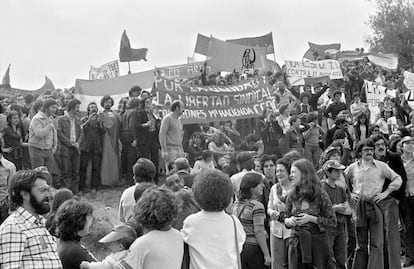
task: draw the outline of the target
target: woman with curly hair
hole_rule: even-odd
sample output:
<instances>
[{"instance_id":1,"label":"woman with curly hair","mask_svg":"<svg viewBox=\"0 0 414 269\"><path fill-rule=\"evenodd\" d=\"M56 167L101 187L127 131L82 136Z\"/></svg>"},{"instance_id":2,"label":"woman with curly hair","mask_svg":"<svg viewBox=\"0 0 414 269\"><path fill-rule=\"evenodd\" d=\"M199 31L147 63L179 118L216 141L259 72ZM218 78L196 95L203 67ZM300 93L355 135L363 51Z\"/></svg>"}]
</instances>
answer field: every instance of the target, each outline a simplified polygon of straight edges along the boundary
<instances>
[{"instance_id":1,"label":"woman with curly hair","mask_svg":"<svg viewBox=\"0 0 414 269\"><path fill-rule=\"evenodd\" d=\"M120 121L118 113L111 109L114 105L114 101L112 97L108 95L102 96L101 103L100 103L104 110L99 116L103 123L103 125L106 131L104 135L103 142L101 170L101 181L102 185L113 186L117 185L119 182L120 171L119 158L119 135ZM128 169L132 169L131 167Z\"/></svg>"},{"instance_id":2,"label":"woman with curly hair","mask_svg":"<svg viewBox=\"0 0 414 269\"><path fill-rule=\"evenodd\" d=\"M319 269L327 269L330 264L330 251L328 235L326 231L327 229L336 227L336 217L329 196L322 188L312 163L304 158L296 161L292 164L290 176L292 180L293 185L286 201L287 212L283 219L286 227L292 228L292 237L289 243L288 257L289 261L289 268L293 269L311 267Z\"/></svg>"},{"instance_id":3,"label":"woman with curly hair","mask_svg":"<svg viewBox=\"0 0 414 269\"><path fill-rule=\"evenodd\" d=\"M172 223L177 215L177 208L174 195L170 190L159 188L151 188L146 190L138 201L134 208L134 216L137 222L142 225L144 234L135 241L129 248L130 253L120 263L120 268L149 269L157 269L161 268L180 269L183 260L184 246L182 237L179 231L171 227Z\"/></svg>"},{"instance_id":4,"label":"woman with curly hair","mask_svg":"<svg viewBox=\"0 0 414 269\"><path fill-rule=\"evenodd\" d=\"M92 217L93 210L92 206L85 202L78 201L71 199L63 203L58 210L55 217L58 238L60 238L58 245L58 254L63 266L63 269L78 269L82 261L93 262L97 260L93 256L80 242L81 238L89 233L89 230L92 224L93 216Z\"/></svg>"},{"instance_id":5,"label":"woman with curly hair","mask_svg":"<svg viewBox=\"0 0 414 269\"><path fill-rule=\"evenodd\" d=\"M205 169L196 176L193 187L193 193L195 200L202 210L187 217L184 221L182 232L184 240L189 245L190 269L209 268L234 269L239 261L240 253L244 243L246 234L240 222L236 217L226 214L225 209L230 205L233 195L233 186L228 176L220 171L209 169Z\"/></svg>"},{"instance_id":6,"label":"woman with curly hair","mask_svg":"<svg viewBox=\"0 0 414 269\"><path fill-rule=\"evenodd\" d=\"M266 232L264 223L266 218L264 205L258 201L262 195L264 186L263 179L261 174L251 172L246 174L242 179L240 186L240 193L238 199L233 206L233 214L238 217L243 226L246 235L246 239L241 254L242 269L257 268L257 269L266 268L271 264L271 259L266 242L267 233Z\"/></svg>"}]
</instances>

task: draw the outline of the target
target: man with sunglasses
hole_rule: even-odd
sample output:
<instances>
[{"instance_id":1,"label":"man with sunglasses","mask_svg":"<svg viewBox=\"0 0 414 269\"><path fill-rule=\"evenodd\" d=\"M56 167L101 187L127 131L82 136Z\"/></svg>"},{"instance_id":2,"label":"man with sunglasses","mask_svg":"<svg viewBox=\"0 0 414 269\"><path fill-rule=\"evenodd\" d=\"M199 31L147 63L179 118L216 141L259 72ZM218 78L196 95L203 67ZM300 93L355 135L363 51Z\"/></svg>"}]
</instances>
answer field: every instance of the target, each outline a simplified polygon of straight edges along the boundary
<instances>
[{"instance_id":1,"label":"man with sunglasses","mask_svg":"<svg viewBox=\"0 0 414 269\"><path fill-rule=\"evenodd\" d=\"M350 165L345 171L345 175L350 178L352 186L352 202L355 203L357 222L357 240L358 244L353 265L353 268L382 269L389 267L384 267L384 233L385 229L383 208L385 207L389 196L392 192L399 190L402 183L401 177L385 163L374 159L375 142L371 139L367 139L359 143L357 147L357 153L361 158ZM392 181L385 190L383 190L386 178Z\"/></svg>"}]
</instances>

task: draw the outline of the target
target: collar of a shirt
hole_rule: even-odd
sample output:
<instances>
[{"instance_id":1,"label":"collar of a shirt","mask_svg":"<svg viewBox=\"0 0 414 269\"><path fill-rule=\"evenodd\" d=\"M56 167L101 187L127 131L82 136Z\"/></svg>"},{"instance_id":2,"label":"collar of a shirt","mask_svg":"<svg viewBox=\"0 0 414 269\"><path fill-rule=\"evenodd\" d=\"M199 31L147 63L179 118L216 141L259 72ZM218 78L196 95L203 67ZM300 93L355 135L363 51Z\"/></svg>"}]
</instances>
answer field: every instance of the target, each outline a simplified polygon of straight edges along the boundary
<instances>
[{"instance_id":1,"label":"collar of a shirt","mask_svg":"<svg viewBox=\"0 0 414 269\"><path fill-rule=\"evenodd\" d=\"M358 163L358 166L361 166L362 164L362 159L363 158L359 159L357 163ZM374 158L371 163L376 167L377 166L376 161Z\"/></svg>"},{"instance_id":2,"label":"collar of a shirt","mask_svg":"<svg viewBox=\"0 0 414 269\"><path fill-rule=\"evenodd\" d=\"M21 217L25 219L26 222L29 222L38 225L40 225L44 223L44 219L40 214L37 218L31 213L24 208L23 207L19 207L16 209L16 213L21 216Z\"/></svg>"}]
</instances>

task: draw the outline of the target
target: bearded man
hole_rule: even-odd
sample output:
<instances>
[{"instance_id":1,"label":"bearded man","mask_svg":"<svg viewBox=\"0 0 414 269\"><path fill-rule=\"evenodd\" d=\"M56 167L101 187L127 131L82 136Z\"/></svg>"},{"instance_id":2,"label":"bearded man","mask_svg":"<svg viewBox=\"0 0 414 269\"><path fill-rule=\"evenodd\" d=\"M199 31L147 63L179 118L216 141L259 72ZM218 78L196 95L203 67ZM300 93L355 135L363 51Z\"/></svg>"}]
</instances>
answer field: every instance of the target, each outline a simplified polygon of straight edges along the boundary
<instances>
[{"instance_id":1,"label":"bearded man","mask_svg":"<svg viewBox=\"0 0 414 269\"><path fill-rule=\"evenodd\" d=\"M50 175L40 169L34 169L32 170L24 170L18 171L11 181L10 188L10 194L11 208L14 212L0 225L0 263L3 268L15 268L36 269L40 268L49 269L58 269L62 267L57 251L57 244L56 240L48 231L45 227L45 219L41 216L47 214L50 210L49 199L51 198L50 189L47 182L50 180Z\"/></svg>"}]
</instances>

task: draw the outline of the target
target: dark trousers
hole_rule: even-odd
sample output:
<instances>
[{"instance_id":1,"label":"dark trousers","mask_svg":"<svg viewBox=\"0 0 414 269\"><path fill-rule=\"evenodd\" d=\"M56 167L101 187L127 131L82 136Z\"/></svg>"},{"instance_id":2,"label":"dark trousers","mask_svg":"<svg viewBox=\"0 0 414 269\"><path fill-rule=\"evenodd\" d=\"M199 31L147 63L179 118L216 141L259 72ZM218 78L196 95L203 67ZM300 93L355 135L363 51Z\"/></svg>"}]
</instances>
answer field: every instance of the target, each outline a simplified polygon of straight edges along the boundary
<instances>
[{"instance_id":1,"label":"dark trousers","mask_svg":"<svg viewBox=\"0 0 414 269\"><path fill-rule=\"evenodd\" d=\"M6 220L9 215L9 203L8 198L6 198L1 201L0 202L0 224L1 224Z\"/></svg>"},{"instance_id":2,"label":"dark trousers","mask_svg":"<svg viewBox=\"0 0 414 269\"><path fill-rule=\"evenodd\" d=\"M401 258L400 254L401 250L401 243L398 225L399 215L399 210L397 202L395 198L390 197L385 199L378 203L384 217L384 268L391 269L401 269Z\"/></svg>"},{"instance_id":3,"label":"dark trousers","mask_svg":"<svg viewBox=\"0 0 414 269\"><path fill-rule=\"evenodd\" d=\"M132 142L133 142L129 137L128 135L121 135L122 150L121 155L122 165L122 169L125 174L126 180L126 184L131 187L134 183L133 176L133 166L136 162L138 158L137 156L137 152L136 148L132 146Z\"/></svg>"},{"instance_id":4,"label":"dark trousers","mask_svg":"<svg viewBox=\"0 0 414 269\"><path fill-rule=\"evenodd\" d=\"M62 185L66 188L71 189L74 194L78 193L79 191L79 177L80 159L80 155L77 149L72 149L72 148L68 150L68 154L61 155L61 161L62 181Z\"/></svg>"},{"instance_id":5,"label":"dark trousers","mask_svg":"<svg viewBox=\"0 0 414 269\"><path fill-rule=\"evenodd\" d=\"M311 234L312 243L311 241L312 253L311 252L312 259L312 264L304 264L302 261L302 255L300 247L299 239L297 235L293 237L289 240L288 253L288 258L289 262L288 269L305 269L310 268L325 269L329 268L330 260L330 251L328 234L325 232L316 232Z\"/></svg>"},{"instance_id":6,"label":"dark trousers","mask_svg":"<svg viewBox=\"0 0 414 269\"><path fill-rule=\"evenodd\" d=\"M355 224L352 219L352 216L348 216L346 217L347 221L347 225L346 223L347 229L347 268L352 268L352 266L355 254L356 242L356 229Z\"/></svg>"},{"instance_id":7,"label":"dark trousers","mask_svg":"<svg viewBox=\"0 0 414 269\"><path fill-rule=\"evenodd\" d=\"M346 256L347 258L346 251L345 229L345 223L339 223L335 229L329 230L328 234L329 238L330 247L333 253L332 253L334 258L335 258L337 268L344 269L346 268L345 263L346 265Z\"/></svg>"},{"instance_id":8,"label":"dark trousers","mask_svg":"<svg viewBox=\"0 0 414 269\"><path fill-rule=\"evenodd\" d=\"M52 149L40 149L35 147L29 146L29 150L32 167L32 169L42 166L46 166L50 174L52 172L54 168L54 158L53 154ZM52 182L48 182L49 185Z\"/></svg>"},{"instance_id":9,"label":"dark trousers","mask_svg":"<svg viewBox=\"0 0 414 269\"><path fill-rule=\"evenodd\" d=\"M383 253L384 241L384 226L383 215L381 209L376 205L368 204L364 207L366 208L365 212L366 218L366 225L362 226L357 226L357 247L353 264L353 269L384 269L384 257ZM369 246L369 252L368 249L368 244Z\"/></svg>"},{"instance_id":10,"label":"dark trousers","mask_svg":"<svg viewBox=\"0 0 414 269\"><path fill-rule=\"evenodd\" d=\"M14 163L16 167L16 171L21 170L22 170L23 164L23 159L20 157L17 158L15 157L13 152L8 153L4 152L3 154L6 159Z\"/></svg>"},{"instance_id":11,"label":"dark trousers","mask_svg":"<svg viewBox=\"0 0 414 269\"><path fill-rule=\"evenodd\" d=\"M243 245L243 249L241 253L241 259L242 269L260 269L262 268L265 269L270 267L264 265L264 256L262 251L261 250L259 245L247 244L246 243Z\"/></svg>"},{"instance_id":12,"label":"dark trousers","mask_svg":"<svg viewBox=\"0 0 414 269\"><path fill-rule=\"evenodd\" d=\"M90 152L82 151L80 157L80 167L79 171L80 177L80 182L79 187L81 191L85 189L87 187L86 184L86 176L89 161L91 160L92 165L91 182L91 188L96 189L100 186L101 182L100 174L101 162L101 153L94 153Z\"/></svg>"},{"instance_id":13,"label":"dark trousers","mask_svg":"<svg viewBox=\"0 0 414 269\"><path fill-rule=\"evenodd\" d=\"M414 261L414 196L410 196L412 197L406 197L402 203L402 216L404 227L404 235L405 251L406 257L410 259L412 261Z\"/></svg>"},{"instance_id":14,"label":"dark trousers","mask_svg":"<svg viewBox=\"0 0 414 269\"><path fill-rule=\"evenodd\" d=\"M159 149L158 136L154 133L155 134L151 136L147 139L147 143L139 145L139 157L142 158L146 158L151 160L154 164L156 168L156 175L154 179L154 181L157 185L158 181L158 177L159 159L159 153L158 155Z\"/></svg>"},{"instance_id":15,"label":"dark trousers","mask_svg":"<svg viewBox=\"0 0 414 269\"><path fill-rule=\"evenodd\" d=\"M264 154L273 155L275 155L277 159L281 158L282 156L282 154L279 145L265 144L264 145Z\"/></svg>"}]
</instances>

